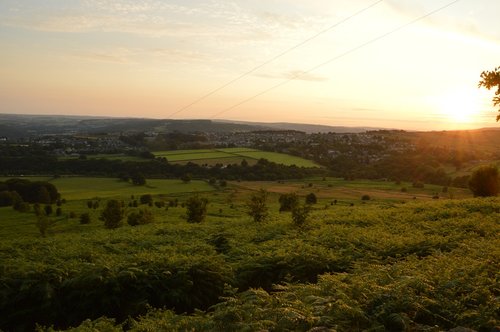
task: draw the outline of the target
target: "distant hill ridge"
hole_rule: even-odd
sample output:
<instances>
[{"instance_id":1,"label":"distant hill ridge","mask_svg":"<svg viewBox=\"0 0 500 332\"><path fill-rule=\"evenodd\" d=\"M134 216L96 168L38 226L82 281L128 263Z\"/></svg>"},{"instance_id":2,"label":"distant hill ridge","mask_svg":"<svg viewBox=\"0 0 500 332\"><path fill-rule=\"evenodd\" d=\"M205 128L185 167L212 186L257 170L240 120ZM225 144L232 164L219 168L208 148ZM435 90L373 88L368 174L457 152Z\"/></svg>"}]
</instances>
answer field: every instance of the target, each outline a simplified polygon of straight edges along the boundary
<instances>
[{"instance_id":1,"label":"distant hill ridge","mask_svg":"<svg viewBox=\"0 0 500 332\"><path fill-rule=\"evenodd\" d=\"M45 115L0 114L0 134L11 139L15 139L34 135L88 133L118 133L128 131L146 132L145 131L192 133L197 132L241 132L282 130L289 131L296 131L308 133L361 133L369 131L386 129L388 128L334 126L283 122L271 123L225 120L189 119L176 120L168 119L133 118L122 118L91 116ZM500 128L483 128L485 129L469 130L469 132L500 130ZM464 131L445 131L451 133ZM432 133L440 133L444 131L435 131Z\"/></svg>"}]
</instances>

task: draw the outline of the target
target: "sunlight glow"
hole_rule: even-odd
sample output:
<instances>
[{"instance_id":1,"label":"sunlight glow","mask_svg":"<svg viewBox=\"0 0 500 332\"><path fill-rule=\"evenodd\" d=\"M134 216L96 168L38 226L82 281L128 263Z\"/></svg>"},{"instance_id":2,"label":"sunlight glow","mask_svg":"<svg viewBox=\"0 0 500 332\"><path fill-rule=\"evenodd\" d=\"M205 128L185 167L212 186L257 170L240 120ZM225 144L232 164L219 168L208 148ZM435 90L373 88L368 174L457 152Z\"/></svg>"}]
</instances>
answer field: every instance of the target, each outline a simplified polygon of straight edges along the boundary
<instances>
[{"instance_id":1,"label":"sunlight glow","mask_svg":"<svg viewBox=\"0 0 500 332\"><path fill-rule=\"evenodd\" d=\"M449 92L437 98L436 99L436 105L441 115L448 121L454 123L467 123L476 121L480 113L483 102L481 94L476 90L470 90L462 89Z\"/></svg>"}]
</instances>

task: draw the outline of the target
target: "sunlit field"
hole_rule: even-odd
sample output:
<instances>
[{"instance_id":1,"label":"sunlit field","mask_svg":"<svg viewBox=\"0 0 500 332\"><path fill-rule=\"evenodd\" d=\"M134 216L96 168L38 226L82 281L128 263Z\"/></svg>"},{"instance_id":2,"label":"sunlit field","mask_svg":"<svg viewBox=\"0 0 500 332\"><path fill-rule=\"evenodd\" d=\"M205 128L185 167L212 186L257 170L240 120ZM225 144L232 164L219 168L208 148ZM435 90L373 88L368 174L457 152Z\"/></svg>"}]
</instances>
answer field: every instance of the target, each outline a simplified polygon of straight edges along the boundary
<instances>
[{"instance_id":1,"label":"sunlit field","mask_svg":"<svg viewBox=\"0 0 500 332\"><path fill-rule=\"evenodd\" d=\"M245 160L250 164L253 164L261 158L267 159L268 161L289 166L291 165L295 165L299 167L321 167L312 161L297 157L285 154L261 151L255 149L241 148L223 148L221 149L182 150L162 151L158 151L154 152L156 157L165 157L170 163L184 163L191 162L199 164L206 164L213 165L219 163L224 165L236 163L238 164Z\"/></svg>"}]
</instances>

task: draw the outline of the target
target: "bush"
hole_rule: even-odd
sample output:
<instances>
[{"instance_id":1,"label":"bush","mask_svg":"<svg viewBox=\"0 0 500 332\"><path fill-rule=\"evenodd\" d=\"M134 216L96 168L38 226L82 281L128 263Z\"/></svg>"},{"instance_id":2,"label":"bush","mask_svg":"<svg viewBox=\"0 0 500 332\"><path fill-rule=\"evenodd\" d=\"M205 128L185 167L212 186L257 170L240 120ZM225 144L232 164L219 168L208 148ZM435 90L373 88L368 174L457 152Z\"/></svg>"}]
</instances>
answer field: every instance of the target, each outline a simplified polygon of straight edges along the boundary
<instances>
[{"instance_id":1,"label":"bush","mask_svg":"<svg viewBox=\"0 0 500 332\"><path fill-rule=\"evenodd\" d=\"M311 193L307 195L305 200L306 204L308 204L312 205L317 203L317 198L315 194L313 193Z\"/></svg>"},{"instance_id":2,"label":"bush","mask_svg":"<svg viewBox=\"0 0 500 332\"><path fill-rule=\"evenodd\" d=\"M480 197L497 196L500 190L500 182L498 168L492 165L490 166L483 166L475 170L471 176L469 183L469 188L473 193L475 197Z\"/></svg>"},{"instance_id":3,"label":"bush","mask_svg":"<svg viewBox=\"0 0 500 332\"><path fill-rule=\"evenodd\" d=\"M165 202L163 201L157 201L153 204L158 208L162 208L165 207Z\"/></svg>"},{"instance_id":4,"label":"bush","mask_svg":"<svg viewBox=\"0 0 500 332\"><path fill-rule=\"evenodd\" d=\"M192 176L188 173L185 174L181 176L181 180L185 183L189 183L192 179Z\"/></svg>"},{"instance_id":5,"label":"bush","mask_svg":"<svg viewBox=\"0 0 500 332\"><path fill-rule=\"evenodd\" d=\"M252 217L255 222L261 222L265 220L268 216L268 212L267 201L268 192L261 188L258 192L251 195L250 200L247 204L247 213Z\"/></svg>"},{"instance_id":6,"label":"bush","mask_svg":"<svg viewBox=\"0 0 500 332\"><path fill-rule=\"evenodd\" d=\"M42 237L45 237L48 230L52 225L53 223L47 215L44 215L42 214L37 216L37 220L36 225Z\"/></svg>"},{"instance_id":7,"label":"bush","mask_svg":"<svg viewBox=\"0 0 500 332\"><path fill-rule=\"evenodd\" d=\"M104 226L109 229L117 228L121 226L121 221L124 216L124 211L122 207L120 202L116 200L109 200L105 208L101 213L100 220L104 221Z\"/></svg>"},{"instance_id":8,"label":"bush","mask_svg":"<svg viewBox=\"0 0 500 332\"><path fill-rule=\"evenodd\" d=\"M154 221L154 216L151 212L150 210L144 209L145 210L140 210L137 212L133 212L127 216L127 223L131 226L143 225L146 224L150 223Z\"/></svg>"},{"instance_id":9,"label":"bush","mask_svg":"<svg viewBox=\"0 0 500 332\"><path fill-rule=\"evenodd\" d=\"M140 196L140 203L143 204L148 204L148 205L153 203L153 196L150 194L145 194Z\"/></svg>"},{"instance_id":10,"label":"bush","mask_svg":"<svg viewBox=\"0 0 500 332\"><path fill-rule=\"evenodd\" d=\"M368 195L366 194L362 196L361 199L361 200L366 201L370 200L372 198Z\"/></svg>"},{"instance_id":11,"label":"bush","mask_svg":"<svg viewBox=\"0 0 500 332\"><path fill-rule=\"evenodd\" d=\"M188 222L193 223L200 223L205 219L207 210L207 206L208 202L207 199L198 197L199 196L193 196L188 199L185 204L186 208L186 217Z\"/></svg>"},{"instance_id":12,"label":"bush","mask_svg":"<svg viewBox=\"0 0 500 332\"><path fill-rule=\"evenodd\" d=\"M311 209L310 205L309 204L305 204L303 205L295 205L292 210L292 221L295 226L302 227L306 223L310 213Z\"/></svg>"},{"instance_id":13,"label":"bush","mask_svg":"<svg viewBox=\"0 0 500 332\"><path fill-rule=\"evenodd\" d=\"M80 215L80 224L89 224L91 223L91 219L89 213L84 213ZM70 212L70 216L71 218L71 214Z\"/></svg>"},{"instance_id":14,"label":"bush","mask_svg":"<svg viewBox=\"0 0 500 332\"><path fill-rule=\"evenodd\" d=\"M295 193L288 193L286 194L281 194L279 198L280 207L279 211L281 212L286 211L292 211L293 208L298 204L299 200L298 195Z\"/></svg>"}]
</instances>

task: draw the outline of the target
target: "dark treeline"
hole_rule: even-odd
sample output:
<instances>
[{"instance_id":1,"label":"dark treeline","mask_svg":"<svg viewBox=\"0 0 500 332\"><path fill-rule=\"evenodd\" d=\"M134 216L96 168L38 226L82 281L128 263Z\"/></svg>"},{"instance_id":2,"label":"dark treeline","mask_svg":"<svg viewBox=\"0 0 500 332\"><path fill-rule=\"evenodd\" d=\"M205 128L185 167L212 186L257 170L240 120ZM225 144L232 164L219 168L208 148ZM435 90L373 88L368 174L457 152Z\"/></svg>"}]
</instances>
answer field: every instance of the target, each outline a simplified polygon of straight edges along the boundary
<instances>
[{"instance_id":1,"label":"dark treeline","mask_svg":"<svg viewBox=\"0 0 500 332\"><path fill-rule=\"evenodd\" d=\"M14 199L11 193L17 193L24 202L33 203L40 203L49 204L54 203L58 200L60 196L56 187L51 183L43 181L34 181L34 182L24 179L10 179L4 182L0 182L0 206L7 206L12 204Z\"/></svg>"},{"instance_id":2,"label":"dark treeline","mask_svg":"<svg viewBox=\"0 0 500 332\"><path fill-rule=\"evenodd\" d=\"M124 174L129 175L139 171L147 178L179 178L187 174L195 178L201 179L216 178L230 180L271 180L298 179L310 176L323 174L325 170L317 169L311 169L294 166L287 166L270 162L264 159L259 160L257 164L250 166L237 164L225 166L219 165L209 168L192 163L184 165L172 164L162 159L154 159L140 162L102 159L84 159L62 160L49 156L28 156L18 157L0 156L0 169L5 176L34 175L81 175L92 176L123 177Z\"/></svg>"}]
</instances>

